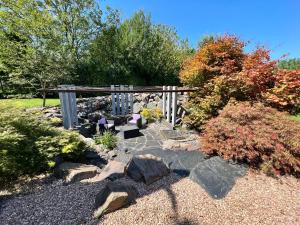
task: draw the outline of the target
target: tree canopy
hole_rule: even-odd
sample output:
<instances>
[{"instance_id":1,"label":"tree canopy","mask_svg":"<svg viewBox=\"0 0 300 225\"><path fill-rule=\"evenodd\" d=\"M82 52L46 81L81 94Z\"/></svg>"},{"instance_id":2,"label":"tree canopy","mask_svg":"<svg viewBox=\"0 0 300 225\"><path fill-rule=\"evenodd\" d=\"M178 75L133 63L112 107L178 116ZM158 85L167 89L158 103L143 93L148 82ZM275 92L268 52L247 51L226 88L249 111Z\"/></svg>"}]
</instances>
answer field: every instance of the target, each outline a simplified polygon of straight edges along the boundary
<instances>
[{"instance_id":1,"label":"tree canopy","mask_svg":"<svg viewBox=\"0 0 300 225\"><path fill-rule=\"evenodd\" d=\"M122 21L118 11L108 8L103 12L94 0L70 0L66 1L54 0L2 0L0 10L0 81L1 95L23 93L35 93L37 88L44 88L57 85L61 83L71 83L83 85L108 85L115 83L148 85L165 84L174 84L178 83L177 75L183 61L191 51L187 42L180 39L173 28L163 25L152 23L150 16L141 11L137 12L130 18Z\"/></svg>"}]
</instances>

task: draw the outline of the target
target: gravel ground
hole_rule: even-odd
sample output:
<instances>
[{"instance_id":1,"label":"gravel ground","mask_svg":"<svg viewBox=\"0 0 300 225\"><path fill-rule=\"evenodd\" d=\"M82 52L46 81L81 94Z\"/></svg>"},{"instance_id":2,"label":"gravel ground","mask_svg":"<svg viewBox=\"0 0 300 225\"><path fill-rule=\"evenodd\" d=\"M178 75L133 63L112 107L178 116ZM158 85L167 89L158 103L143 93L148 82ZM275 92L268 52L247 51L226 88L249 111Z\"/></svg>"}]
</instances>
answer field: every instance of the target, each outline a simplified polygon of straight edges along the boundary
<instances>
[{"instance_id":1,"label":"gravel ground","mask_svg":"<svg viewBox=\"0 0 300 225\"><path fill-rule=\"evenodd\" d=\"M136 224L141 225L164 224L181 225L186 224L190 225L225 224L300 224L300 181L292 177L276 179L268 177L264 175L248 174L244 178L239 178L230 193L224 198L220 200L213 199L198 185L187 178L183 179L172 173L170 176L162 179L149 186L135 182L127 178L122 178L123 181L132 184L138 188L140 196L135 203L125 208L104 216L100 221L92 219L93 207L95 196L104 182L92 184L85 184L77 183L66 186L59 181L48 183L31 193L24 195L13 196L0 200L0 224L6 225L45 224L73 225L86 224L91 225L100 224L123 225Z\"/></svg>"},{"instance_id":2,"label":"gravel ground","mask_svg":"<svg viewBox=\"0 0 300 225\"><path fill-rule=\"evenodd\" d=\"M76 183L68 185L63 185L61 181L57 181L39 188L40 190L25 195L11 196L5 199L0 200L0 225L24 225L29 224L46 225L57 225L97 224L99 220L93 220L92 217L95 195L99 192L100 187L105 184L104 182L93 184L86 184Z\"/></svg>"},{"instance_id":3,"label":"gravel ground","mask_svg":"<svg viewBox=\"0 0 300 225\"><path fill-rule=\"evenodd\" d=\"M142 184L136 184L142 196L132 205L127 208L122 209L104 216L99 224L108 225L121 225L134 224L143 225L156 224L168 224L181 225L186 224L190 225L199 224L203 225L210 224L294 224L300 224L300 181L292 177L276 179L264 175L248 174L244 177L238 179L236 184L228 195L224 198L220 200L214 200L198 185L187 178L181 179L174 175L159 181L149 187ZM133 183L131 180L127 182Z\"/></svg>"}]
</instances>

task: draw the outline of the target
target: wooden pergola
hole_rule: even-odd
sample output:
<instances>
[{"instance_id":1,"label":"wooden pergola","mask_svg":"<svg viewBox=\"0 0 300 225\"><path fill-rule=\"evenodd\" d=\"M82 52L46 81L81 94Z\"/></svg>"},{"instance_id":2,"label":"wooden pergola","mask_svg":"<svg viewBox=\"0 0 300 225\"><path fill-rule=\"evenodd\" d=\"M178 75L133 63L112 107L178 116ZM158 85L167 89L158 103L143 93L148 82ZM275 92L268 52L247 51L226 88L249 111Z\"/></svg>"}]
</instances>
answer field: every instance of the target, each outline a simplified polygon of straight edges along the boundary
<instances>
[{"instance_id":1,"label":"wooden pergola","mask_svg":"<svg viewBox=\"0 0 300 225\"><path fill-rule=\"evenodd\" d=\"M194 92L200 90L197 88L192 88L172 86L143 86L123 85L114 85L103 87L89 87L69 85L61 85L56 88L44 89L39 91L48 92L58 92L61 104L61 108L63 117L63 122L65 129L75 128L74 126L78 125L77 110L76 97L76 93L102 93L111 94L112 98L112 115L126 115L133 112L133 93L162 93L162 98L163 106L162 110L164 118L174 126L176 122L177 104L177 94L187 92Z\"/></svg>"}]
</instances>

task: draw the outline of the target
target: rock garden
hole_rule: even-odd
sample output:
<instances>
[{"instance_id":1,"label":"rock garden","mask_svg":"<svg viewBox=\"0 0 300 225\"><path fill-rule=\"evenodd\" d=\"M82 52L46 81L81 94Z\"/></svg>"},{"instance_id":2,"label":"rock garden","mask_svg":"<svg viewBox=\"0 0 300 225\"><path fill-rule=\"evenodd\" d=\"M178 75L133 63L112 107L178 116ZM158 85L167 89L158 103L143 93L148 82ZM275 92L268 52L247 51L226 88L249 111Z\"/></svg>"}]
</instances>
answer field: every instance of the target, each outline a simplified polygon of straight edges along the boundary
<instances>
[{"instance_id":1,"label":"rock garden","mask_svg":"<svg viewBox=\"0 0 300 225\"><path fill-rule=\"evenodd\" d=\"M111 105L111 97L101 97L78 100L78 115L80 123L75 129L86 146L83 156L76 160L58 155L55 159L52 173L32 178L14 189L14 193L2 192L0 211L0 220L5 224L154 224L182 224L210 224L216 221L222 221L222 216L227 216L233 223L241 222L229 214L231 208L236 215L240 215L234 204L248 204L250 190L257 194L256 188L260 185L265 185L263 180L270 179L262 175L254 176L246 164L240 164L233 161L226 161L218 156L211 156L201 151L201 143L198 132L188 129L184 125L179 129L174 129L169 123L154 116L150 119L148 110L154 112L160 104L160 95L145 94L134 103L135 113L140 113L146 122L142 124L138 134L128 138L122 132L122 127L126 126L127 118L114 116L109 117ZM299 191L293 189L299 185L297 181L291 178L287 178L279 188L273 187L269 193L257 193L260 197L265 198L272 193L279 192L284 196L288 195L286 188L280 190L281 186L290 187L291 194L288 198L289 203L293 197L299 200ZM45 110L38 117L48 120L55 126L62 126L60 108L53 107ZM102 134L98 120L105 117L115 122L112 130L107 127ZM244 209L247 214L256 211L247 205ZM249 178L252 182L249 187L246 182ZM181 121L183 117L179 117L178 123L182 125ZM300 217L293 214L295 221ZM288 208L281 211L287 213ZM217 210L216 215L211 212Z\"/></svg>"}]
</instances>

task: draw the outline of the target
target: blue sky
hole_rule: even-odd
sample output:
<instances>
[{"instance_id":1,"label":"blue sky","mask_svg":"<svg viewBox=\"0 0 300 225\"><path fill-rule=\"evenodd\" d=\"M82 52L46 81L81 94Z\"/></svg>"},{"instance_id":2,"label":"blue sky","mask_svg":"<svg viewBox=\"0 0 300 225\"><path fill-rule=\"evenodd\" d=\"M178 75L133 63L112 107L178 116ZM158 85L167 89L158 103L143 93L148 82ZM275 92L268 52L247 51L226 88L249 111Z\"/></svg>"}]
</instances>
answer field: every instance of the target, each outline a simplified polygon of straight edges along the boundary
<instances>
[{"instance_id":1,"label":"blue sky","mask_svg":"<svg viewBox=\"0 0 300 225\"><path fill-rule=\"evenodd\" d=\"M181 38L188 38L192 46L196 47L199 40L206 34L223 34L225 33L234 34L251 43L246 50L250 50L257 45L263 45L272 50L272 57L277 58L284 54L289 54L287 58L300 57L300 0L208 0L204 1L200 0L106 0L100 0L100 4L103 6L107 5L120 10L122 18L128 18L136 11L141 9L151 14L153 22L173 26L177 31Z\"/></svg>"}]
</instances>

